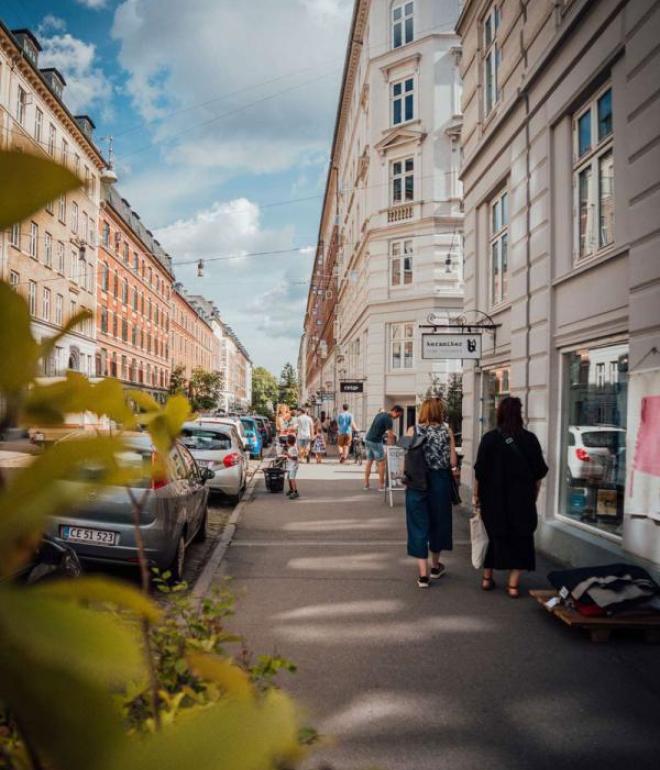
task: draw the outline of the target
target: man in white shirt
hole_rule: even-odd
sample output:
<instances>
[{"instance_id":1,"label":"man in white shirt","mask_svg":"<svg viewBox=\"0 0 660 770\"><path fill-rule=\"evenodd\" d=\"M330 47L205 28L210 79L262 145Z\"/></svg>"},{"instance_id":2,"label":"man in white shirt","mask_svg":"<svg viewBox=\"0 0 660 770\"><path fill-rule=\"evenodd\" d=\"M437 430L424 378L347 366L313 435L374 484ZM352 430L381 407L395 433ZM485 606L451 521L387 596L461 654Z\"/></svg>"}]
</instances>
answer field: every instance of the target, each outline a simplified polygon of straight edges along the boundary
<instances>
[{"instance_id":1,"label":"man in white shirt","mask_svg":"<svg viewBox=\"0 0 660 770\"><path fill-rule=\"evenodd\" d=\"M309 463L310 459L310 451L314 430L314 424L312 419L308 414L306 409L299 409L297 420L297 435L299 455L301 461L305 461Z\"/></svg>"}]
</instances>

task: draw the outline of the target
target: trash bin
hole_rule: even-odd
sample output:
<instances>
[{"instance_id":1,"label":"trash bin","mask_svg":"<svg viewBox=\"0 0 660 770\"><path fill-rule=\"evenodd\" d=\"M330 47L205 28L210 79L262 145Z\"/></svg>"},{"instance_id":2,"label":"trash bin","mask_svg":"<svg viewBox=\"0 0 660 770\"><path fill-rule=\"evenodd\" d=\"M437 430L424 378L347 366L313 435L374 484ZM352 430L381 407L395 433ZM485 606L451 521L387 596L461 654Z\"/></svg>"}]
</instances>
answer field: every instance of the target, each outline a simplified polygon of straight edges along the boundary
<instances>
[{"instance_id":1,"label":"trash bin","mask_svg":"<svg viewBox=\"0 0 660 770\"><path fill-rule=\"evenodd\" d=\"M272 466L264 469L265 481L266 489L272 493L278 493L284 491L284 484L285 472L284 468L278 465L279 466Z\"/></svg>"}]
</instances>

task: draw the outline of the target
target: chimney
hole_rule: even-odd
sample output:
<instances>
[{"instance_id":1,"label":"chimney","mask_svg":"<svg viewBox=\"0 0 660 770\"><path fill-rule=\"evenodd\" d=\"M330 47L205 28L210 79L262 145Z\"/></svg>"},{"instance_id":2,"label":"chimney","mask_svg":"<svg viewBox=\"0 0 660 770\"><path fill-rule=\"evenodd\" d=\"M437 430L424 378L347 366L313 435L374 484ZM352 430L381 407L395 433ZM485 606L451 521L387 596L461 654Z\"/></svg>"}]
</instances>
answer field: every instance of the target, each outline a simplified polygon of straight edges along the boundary
<instances>
[{"instance_id":1,"label":"chimney","mask_svg":"<svg viewBox=\"0 0 660 770\"><path fill-rule=\"evenodd\" d=\"M85 135L91 140L93 135L93 132L96 127L94 123L91 118L87 115L79 115L74 118Z\"/></svg>"},{"instance_id":2,"label":"chimney","mask_svg":"<svg viewBox=\"0 0 660 770\"><path fill-rule=\"evenodd\" d=\"M61 73L55 68L43 68L41 72L51 90L61 102L63 98L63 92L66 82Z\"/></svg>"},{"instance_id":3,"label":"chimney","mask_svg":"<svg viewBox=\"0 0 660 770\"><path fill-rule=\"evenodd\" d=\"M39 51L43 50L38 40L32 32L25 27L20 29L12 30L12 34L26 57L33 65L36 69L38 66Z\"/></svg>"}]
</instances>

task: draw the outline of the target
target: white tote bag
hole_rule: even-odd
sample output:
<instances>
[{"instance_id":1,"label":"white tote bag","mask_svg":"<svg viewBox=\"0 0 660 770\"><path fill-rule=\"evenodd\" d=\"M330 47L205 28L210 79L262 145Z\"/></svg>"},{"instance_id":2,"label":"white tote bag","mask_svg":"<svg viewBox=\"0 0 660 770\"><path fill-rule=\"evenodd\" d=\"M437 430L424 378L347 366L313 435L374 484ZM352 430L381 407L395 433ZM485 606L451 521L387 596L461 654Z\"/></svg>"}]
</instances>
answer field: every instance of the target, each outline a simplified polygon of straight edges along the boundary
<instances>
[{"instance_id":1,"label":"white tote bag","mask_svg":"<svg viewBox=\"0 0 660 770\"><path fill-rule=\"evenodd\" d=\"M482 519L479 513L475 513L470 519L471 548L472 564L475 569L482 569L489 543L488 536Z\"/></svg>"}]
</instances>

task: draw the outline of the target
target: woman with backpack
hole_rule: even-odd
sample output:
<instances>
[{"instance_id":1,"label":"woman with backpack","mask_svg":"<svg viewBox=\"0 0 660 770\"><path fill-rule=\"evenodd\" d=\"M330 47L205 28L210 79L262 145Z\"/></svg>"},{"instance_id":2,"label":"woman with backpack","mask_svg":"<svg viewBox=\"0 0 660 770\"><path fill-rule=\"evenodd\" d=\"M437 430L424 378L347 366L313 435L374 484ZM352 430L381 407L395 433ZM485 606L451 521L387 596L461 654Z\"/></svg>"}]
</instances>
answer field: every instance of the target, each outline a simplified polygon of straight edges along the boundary
<instances>
[{"instance_id":1,"label":"woman with backpack","mask_svg":"<svg viewBox=\"0 0 660 770\"><path fill-rule=\"evenodd\" d=\"M445 420L445 409L441 398L426 398L421 406L417 426L409 428L404 471L404 482L406 489L407 553L418 560L418 574L417 585L422 589L430 586L430 578L436 579L445 574L446 568L440 561L440 551L452 549L452 488L460 476L453 433ZM429 550L431 557L431 566L429 572Z\"/></svg>"},{"instance_id":2,"label":"woman with backpack","mask_svg":"<svg viewBox=\"0 0 660 770\"><path fill-rule=\"evenodd\" d=\"M507 593L512 598L518 598L521 571L535 569L534 532L537 526L536 502L542 481L548 471L537 436L523 428L522 407L520 399L506 396L500 403L497 410L497 428L485 434L480 443L475 464L475 480L473 492L473 508L479 510L489 539L489 543L484 562L482 589L488 592L494 588L493 570L509 570Z\"/></svg>"}]
</instances>

